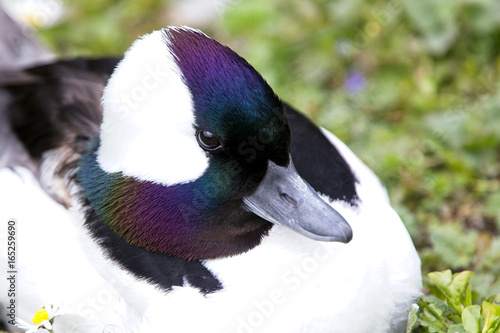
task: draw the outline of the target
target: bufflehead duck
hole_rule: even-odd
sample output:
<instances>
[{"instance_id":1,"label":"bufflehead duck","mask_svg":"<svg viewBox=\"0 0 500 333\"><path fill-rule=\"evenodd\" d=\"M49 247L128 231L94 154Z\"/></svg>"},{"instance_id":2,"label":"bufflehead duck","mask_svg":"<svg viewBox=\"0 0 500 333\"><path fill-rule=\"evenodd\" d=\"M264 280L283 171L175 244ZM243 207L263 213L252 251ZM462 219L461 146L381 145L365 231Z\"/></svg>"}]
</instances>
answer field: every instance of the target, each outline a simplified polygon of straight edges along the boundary
<instances>
[{"instance_id":1,"label":"bufflehead duck","mask_svg":"<svg viewBox=\"0 0 500 333\"><path fill-rule=\"evenodd\" d=\"M240 56L199 31L185 27L172 27L151 33L136 41L117 65L115 59L63 61L20 71L5 72L1 80L3 105L5 166L0 173L2 188L2 220L15 219L19 229L18 317L29 319L44 304L61 310L54 320L55 332L202 332L404 332L407 310L421 290L420 262L409 235L375 175L333 134L316 126L276 96L263 78Z\"/></svg>"}]
</instances>

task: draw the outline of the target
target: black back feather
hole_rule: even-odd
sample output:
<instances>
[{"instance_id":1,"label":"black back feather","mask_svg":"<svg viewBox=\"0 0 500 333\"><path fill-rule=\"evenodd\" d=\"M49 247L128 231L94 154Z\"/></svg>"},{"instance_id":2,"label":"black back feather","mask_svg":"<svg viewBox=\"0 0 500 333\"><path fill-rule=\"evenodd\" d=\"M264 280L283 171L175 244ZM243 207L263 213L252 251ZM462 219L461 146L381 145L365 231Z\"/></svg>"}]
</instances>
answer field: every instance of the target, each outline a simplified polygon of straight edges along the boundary
<instances>
[{"instance_id":1,"label":"black back feather","mask_svg":"<svg viewBox=\"0 0 500 333\"><path fill-rule=\"evenodd\" d=\"M85 141L90 137L98 135L102 114L100 100L104 86L109 76L119 59L109 58L90 60L79 58L36 67L21 71L1 71L0 76L0 98L3 102L1 115L4 126L3 132L15 135L15 138L8 141L0 142L1 147L0 152L5 152L15 139L21 142L30 159L35 163L39 163L44 152L66 145L77 152L81 149L81 142ZM4 157L4 166L15 166L19 161L14 155L8 159Z\"/></svg>"}]
</instances>

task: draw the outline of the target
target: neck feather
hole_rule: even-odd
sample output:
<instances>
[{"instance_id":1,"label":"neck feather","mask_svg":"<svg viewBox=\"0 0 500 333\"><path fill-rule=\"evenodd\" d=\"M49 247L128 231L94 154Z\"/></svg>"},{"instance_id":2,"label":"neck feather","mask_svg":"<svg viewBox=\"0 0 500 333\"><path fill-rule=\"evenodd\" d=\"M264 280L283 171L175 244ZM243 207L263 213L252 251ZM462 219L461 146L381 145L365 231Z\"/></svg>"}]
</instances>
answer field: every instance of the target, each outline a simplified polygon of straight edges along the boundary
<instances>
[{"instance_id":1,"label":"neck feather","mask_svg":"<svg viewBox=\"0 0 500 333\"><path fill-rule=\"evenodd\" d=\"M263 237L271 229L271 224L241 209L241 200L228 200L219 203L217 198L204 195L206 191L200 190L199 186L203 181L169 186L124 176L121 172L110 174L101 169L96 160L95 150L83 158L79 172L78 179L88 203L100 219L118 235L130 244L154 252L189 260L198 260L230 256L244 252L258 245Z\"/></svg>"}]
</instances>

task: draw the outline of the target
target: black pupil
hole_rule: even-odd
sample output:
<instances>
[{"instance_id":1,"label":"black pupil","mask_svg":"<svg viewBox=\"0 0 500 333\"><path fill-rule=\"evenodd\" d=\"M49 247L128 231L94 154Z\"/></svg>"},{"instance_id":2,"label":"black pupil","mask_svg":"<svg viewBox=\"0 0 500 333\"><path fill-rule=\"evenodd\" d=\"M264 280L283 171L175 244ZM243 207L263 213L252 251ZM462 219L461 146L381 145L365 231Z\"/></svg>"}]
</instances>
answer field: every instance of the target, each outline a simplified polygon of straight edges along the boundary
<instances>
[{"instance_id":1,"label":"black pupil","mask_svg":"<svg viewBox=\"0 0 500 333\"><path fill-rule=\"evenodd\" d=\"M212 133L208 131L199 131L198 133L198 137L200 145L205 149L210 150L214 150L218 148L219 148L220 144L221 144L218 138Z\"/></svg>"}]
</instances>

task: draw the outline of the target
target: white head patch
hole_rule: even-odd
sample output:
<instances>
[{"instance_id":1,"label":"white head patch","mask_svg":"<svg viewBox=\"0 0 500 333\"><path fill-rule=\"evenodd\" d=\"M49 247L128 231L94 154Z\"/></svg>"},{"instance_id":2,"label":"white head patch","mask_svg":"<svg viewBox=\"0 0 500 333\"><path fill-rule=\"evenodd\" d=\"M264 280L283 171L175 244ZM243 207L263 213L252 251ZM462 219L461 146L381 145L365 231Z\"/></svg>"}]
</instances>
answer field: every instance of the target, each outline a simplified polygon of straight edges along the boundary
<instances>
[{"instance_id":1,"label":"white head patch","mask_svg":"<svg viewBox=\"0 0 500 333\"><path fill-rule=\"evenodd\" d=\"M101 141L97 159L103 170L110 173L122 171L124 175L167 185L190 182L200 177L208 166L208 158L199 146L195 137L195 128L194 109L190 91L181 78L181 72L171 54L162 31L156 31L137 40L125 54L124 58L118 65L105 88L102 101L104 111L100 137Z\"/></svg>"}]
</instances>

